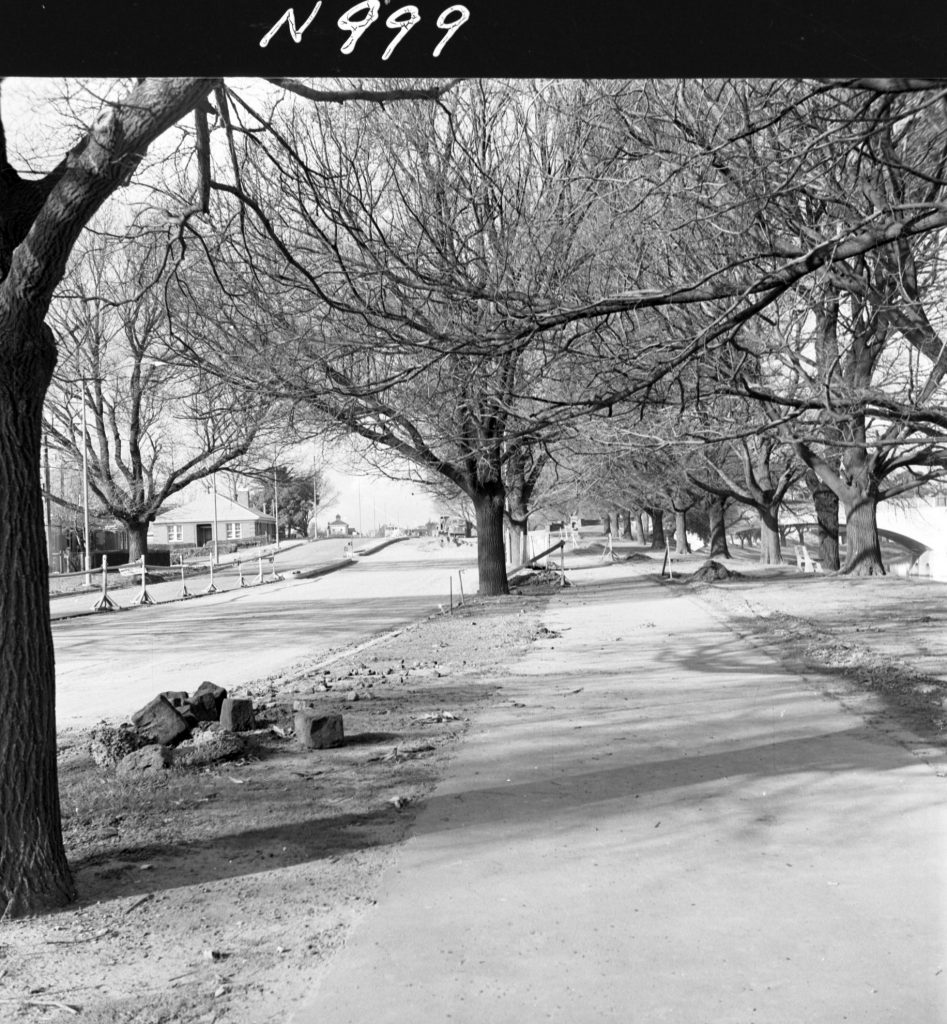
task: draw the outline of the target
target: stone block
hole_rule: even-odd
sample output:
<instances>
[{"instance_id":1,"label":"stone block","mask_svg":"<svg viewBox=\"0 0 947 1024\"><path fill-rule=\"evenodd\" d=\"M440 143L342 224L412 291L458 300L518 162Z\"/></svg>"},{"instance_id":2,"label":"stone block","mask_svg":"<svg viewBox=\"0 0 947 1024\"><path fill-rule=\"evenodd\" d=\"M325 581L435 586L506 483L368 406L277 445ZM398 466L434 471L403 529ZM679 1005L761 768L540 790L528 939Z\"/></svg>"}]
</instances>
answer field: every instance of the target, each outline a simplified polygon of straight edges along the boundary
<instances>
[{"instance_id":1,"label":"stone block","mask_svg":"<svg viewBox=\"0 0 947 1024\"><path fill-rule=\"evenodd\" d=\"M138 733L146 742L167 745L171 745L185 738L189 733L190 727L180 713L163 697L159 695L132 716L132 723Z\"/></svg>"},{"instance_id":2,"label":"stone block","mask_svg":"<svg viewBox=\"0 0 947 1024\"><path fill-rule=\"evenodd\" d=\"M219 721L222 703L227 697L227 690L209 681L203 681L189 701L191 712L197 721Z\"/></svg>"},{"instance_id":3,"label":"stone block","mask_svg":"<svg viewBox=\"0 0 947 1024\"><path fill-rule=\"evenodd\" d=\"M304 709L297 712L294 717L294 729L298 742L307 749L321 749L340 746L344 743L343 718L339 714L322 714L308 709Z\"/></svg>"},{"instance_id":4,"label":"stone block","mask_svg":"<svg viewBox=\"0 0 947 1024\"><path fill-rule=\"evenodd\" d=\"M243 698L228 698L223 699L220 712L220 723L223 728L233 732L250 731L255 725L252 700Z\"/></svg>"},{"instance_id":5,"label":"stone block","mask_svg":"<svg viewBox=\"0 0 947 1024\"><path fill-rule=\"evenodd\" d=\"M116 773L125 776L131 776L157 774L167 769L171 762L172 754L170 747L158 744L150 744L128 754L120 760L116 766Z\"/></svg>"}]
</instances>

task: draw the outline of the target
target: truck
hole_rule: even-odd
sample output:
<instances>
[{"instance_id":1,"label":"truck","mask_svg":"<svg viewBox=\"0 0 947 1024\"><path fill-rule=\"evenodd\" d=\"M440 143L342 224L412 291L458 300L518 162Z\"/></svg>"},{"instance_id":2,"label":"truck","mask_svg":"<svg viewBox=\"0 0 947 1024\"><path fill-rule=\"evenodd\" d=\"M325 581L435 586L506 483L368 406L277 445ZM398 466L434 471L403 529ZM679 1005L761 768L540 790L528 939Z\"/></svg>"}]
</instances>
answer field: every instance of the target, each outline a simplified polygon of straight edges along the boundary
<instances>
[{"instance_id":1,"label":"truck","mask_svg":"<svg viewBox=\"0 0 947 1024\"><path fill-rule=\"evenodd\" d=\"M450 540L457 544L461 538L469 538L472 533L472 524L466 518L453 516L441 516L439 522L438 531L437 531L441 546L446 545Z\"/></svg>"}]
</instances>

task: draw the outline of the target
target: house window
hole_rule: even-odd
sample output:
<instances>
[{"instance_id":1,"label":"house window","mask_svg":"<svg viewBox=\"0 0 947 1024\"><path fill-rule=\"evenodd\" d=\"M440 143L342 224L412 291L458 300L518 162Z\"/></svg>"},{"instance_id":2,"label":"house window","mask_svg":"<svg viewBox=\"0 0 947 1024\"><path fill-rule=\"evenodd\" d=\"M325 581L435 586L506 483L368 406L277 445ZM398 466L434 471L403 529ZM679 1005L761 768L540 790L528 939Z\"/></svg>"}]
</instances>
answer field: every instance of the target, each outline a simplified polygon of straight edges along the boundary
<instances>
[{"instance_id":1,"label":"house window","mask_svg":"<svg viewBox=\"0 0 947 1024\"><path fill-rule=\"evenodd\" d=\"M226 523L226 535L227 539L241 539L241 531L242 523Z\"/></svg>"},{"instance_id":2,"label":"house window","mask_svg":"<svg viewBox=\"0 0 947 1024\"><path fill-rule=\"evenodd\" d=\"M167 528L168 532L168 542L179 542L183 540L183 526L180 524L169 524Z\"/></svg>"}]
</instances>

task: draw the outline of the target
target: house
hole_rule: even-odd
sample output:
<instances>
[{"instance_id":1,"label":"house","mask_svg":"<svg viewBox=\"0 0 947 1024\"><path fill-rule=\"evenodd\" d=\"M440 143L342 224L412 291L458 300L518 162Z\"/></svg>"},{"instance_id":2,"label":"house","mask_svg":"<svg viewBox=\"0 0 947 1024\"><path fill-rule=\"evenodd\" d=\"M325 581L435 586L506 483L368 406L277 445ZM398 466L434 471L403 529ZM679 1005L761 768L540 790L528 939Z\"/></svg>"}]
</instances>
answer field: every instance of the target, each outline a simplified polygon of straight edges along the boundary
<instances>
[{"instance_id":1,"label":"house","mask_svg":"<svg viewBox=\"0 0 947 1024\"><path fill-rule=\"evenodd\" d=\"M333 521L328 524L328 536L348 536L355 532L346 522L342 520L338 513Z\"/></svg>"},{"instance_id":2,"label":"house","mask_svg":"<svg viewBox=\"0 0 947 1024\"><path fill-rule=\"evenodd\" d=\"M261 544L276 540L276 522L273 516L252 510L248 505L219 494L209 493L181 506L170 509L158 516L149 531L149 544L177 546L203 546L216 538L219 544L246 542L258 538Z\"/></svg>"}]
</instances>

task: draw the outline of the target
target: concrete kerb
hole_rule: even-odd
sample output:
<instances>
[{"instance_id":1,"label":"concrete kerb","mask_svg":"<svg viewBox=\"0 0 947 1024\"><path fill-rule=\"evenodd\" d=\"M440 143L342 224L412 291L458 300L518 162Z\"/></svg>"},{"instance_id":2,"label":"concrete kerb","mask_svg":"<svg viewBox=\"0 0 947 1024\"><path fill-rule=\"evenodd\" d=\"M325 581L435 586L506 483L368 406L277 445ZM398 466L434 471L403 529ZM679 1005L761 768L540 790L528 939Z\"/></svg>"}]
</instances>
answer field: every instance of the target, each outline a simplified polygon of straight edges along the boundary
<instances>
[{"instance_id":1,"label":"concrete kerb","mask_svg":"<svg viewBox=\"0 0 947 1024\"><path fill-rule=\"evenodd\" d=\"M296 572L291 574L294 580L307 580L317 578L340 570L348 567L356 563L354 559L347 558L308 570Z\"/></svg>"},{"instance_id":2,"label":"concrete kerb","mask_svg":"<svg viewBox=\"0 0 947 1024\"><path fill-rule=\"evenodd\" d=\"M370 555L394 544L408 539L404 537L387 538L379 543L370 547L364 546L354 551L354 554L360 556Z\"/></svg>"}]
</instances>

